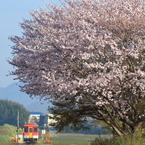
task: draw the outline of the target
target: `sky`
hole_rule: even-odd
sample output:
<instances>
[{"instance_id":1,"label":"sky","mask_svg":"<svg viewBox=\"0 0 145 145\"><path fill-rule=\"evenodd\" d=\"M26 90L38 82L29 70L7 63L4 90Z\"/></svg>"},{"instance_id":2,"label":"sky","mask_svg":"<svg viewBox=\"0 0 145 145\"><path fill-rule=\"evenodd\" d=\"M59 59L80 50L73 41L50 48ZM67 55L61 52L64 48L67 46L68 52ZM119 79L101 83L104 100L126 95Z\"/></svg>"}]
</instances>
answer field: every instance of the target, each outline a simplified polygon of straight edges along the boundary
<instances>
[{"instance_id":1,"label":"sky","mask_svg":"<svg viewBox=\"0 0 145 145\"><path fill-rule=\"evenodd\" d=\"M15 45L8 39L8 37L13 36L21 36L22 34L22 30L19 26L19 23L21 23L23 19L30 19L32 18L29 13L31 11L42 8L45 4L43 3L52 3L58 5L60 4L59 0L0 0L0 87L2 87L4 88L8 86L12 83L16 82L17 81L13 79L17 76L6 76L13 70L13 66L12 66L6 61L9 60L12 58L12 51L11 46Z\"/></svg>"}]
</instances>

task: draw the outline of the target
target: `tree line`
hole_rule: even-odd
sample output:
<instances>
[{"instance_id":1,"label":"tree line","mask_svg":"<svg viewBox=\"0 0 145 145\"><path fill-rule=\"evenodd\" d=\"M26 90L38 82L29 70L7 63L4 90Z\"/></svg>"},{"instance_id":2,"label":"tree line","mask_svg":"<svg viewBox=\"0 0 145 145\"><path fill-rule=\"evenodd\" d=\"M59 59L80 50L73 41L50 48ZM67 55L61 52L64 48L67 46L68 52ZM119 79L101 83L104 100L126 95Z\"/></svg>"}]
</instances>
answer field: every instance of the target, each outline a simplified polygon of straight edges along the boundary
<instances>
[{"instance_id":1,"label":"tree line","mask_svg":"<svg viewBox=\"0 0 145 145\"><path fill-rule=\"evenodd\" d=\"M30 114L28 110L26 110L26 108L22 105L18 103L8 100L6 100L0 99L0 117L1 115L0 120L0 126L5 125L3 124L8 124L12 125L17 126L18 112L19 110L19 126L22 127L23 125L24 124L28 122L29 116Z\"/></svg>"}]
</instances>

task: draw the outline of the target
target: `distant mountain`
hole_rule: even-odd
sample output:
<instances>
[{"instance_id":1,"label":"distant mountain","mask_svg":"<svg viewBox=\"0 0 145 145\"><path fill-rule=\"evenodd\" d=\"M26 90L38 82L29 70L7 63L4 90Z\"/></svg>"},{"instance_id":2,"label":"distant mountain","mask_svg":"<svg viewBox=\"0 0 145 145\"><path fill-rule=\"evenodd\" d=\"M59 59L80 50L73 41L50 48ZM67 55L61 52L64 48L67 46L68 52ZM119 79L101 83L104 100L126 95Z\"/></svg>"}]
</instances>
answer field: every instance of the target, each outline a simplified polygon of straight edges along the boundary
<instances>
[{"instance_id":1,"label":"distant mountain","mask_svg":"<svg viewBox=\"0 0 145 145\"><path fill-rule=\"evenodd\" d=\"M50 106L50 104L41 102L36 101L38 102L30 103L32 104L25 106L28 108L26 109L32 112L41 112L45 114L49 113L48 112L47 109L48 111L48 106Z\"/></svg>"},{"instance_id":2,"label":"distant mountain","mask_svg":"<svg viewBox=\"0 0 145 145\"><path fill-rule=\"evenodd\" d=\"M41 102L38 98L34 98L32 99L25 93L20 91L20 86L19 88L20 83L13 83L8 86L9 87L4 88L0 87L0 99L7 99L21 104L29 111L38 111L46 114L47 112L48 114L47 110L48 106L52 105L51 104L46 102L47 101L42 100Z\"/></svg>"}]
</instances>

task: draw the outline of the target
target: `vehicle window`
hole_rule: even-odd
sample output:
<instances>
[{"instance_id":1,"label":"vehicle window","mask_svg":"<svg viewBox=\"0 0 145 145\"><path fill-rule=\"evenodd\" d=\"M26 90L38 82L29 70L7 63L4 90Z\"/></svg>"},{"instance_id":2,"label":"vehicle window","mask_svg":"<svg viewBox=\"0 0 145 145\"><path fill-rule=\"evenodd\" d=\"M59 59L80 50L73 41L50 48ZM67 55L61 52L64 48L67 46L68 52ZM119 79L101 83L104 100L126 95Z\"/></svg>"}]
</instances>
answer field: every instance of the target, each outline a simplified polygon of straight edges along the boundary
<instances>
[{"instance_id":1,"label":"vehicle window","mask_svg":"<svg viewBox=\"0 0 145 145\"><path fill-rule=\"evenodd\" d=\"M38 130L38 128L36 127L34 127L34 132L37 132Z\"/></svg>"},{"instance_id":2,"label":"vehicle window","mask_svg":"<svg viewBox=\"0 0 145 145\"><path fill-rule=\"evenodd\" d=\"M24 127L24 132L28 132L28 127Z\"/></svg>"},{"instance_id":3,"label":"vehicle window","mask_svg":"<svg viewBox=\"0 0 145 145\"><path fill-rule=\"evenodd\" d=\"M29 128L29 132L32 132L32 128Z\"/></svg>"}]
</instances>

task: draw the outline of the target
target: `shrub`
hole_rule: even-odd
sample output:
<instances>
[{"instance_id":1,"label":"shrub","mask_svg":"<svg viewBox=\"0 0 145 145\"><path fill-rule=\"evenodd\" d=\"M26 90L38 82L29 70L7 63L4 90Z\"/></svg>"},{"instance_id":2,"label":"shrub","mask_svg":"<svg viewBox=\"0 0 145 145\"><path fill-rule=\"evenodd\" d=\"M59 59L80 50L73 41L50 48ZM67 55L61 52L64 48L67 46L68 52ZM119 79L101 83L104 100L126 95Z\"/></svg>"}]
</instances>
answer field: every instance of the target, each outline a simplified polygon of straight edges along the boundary
<instances>
[{"instance_id":1,"label":"shrub","mask_svg":"<svg viewBox=\"0 0 145 145\"><path fill-rule=\"evenodd\" d=\"M144 143L145 141L144 137L140 132L136 132L136 133L126 136L118 137L114 137L109 139L105 139L97 138L90 144L93 145L140 145Z\"/></svg>"}]
</instances>

